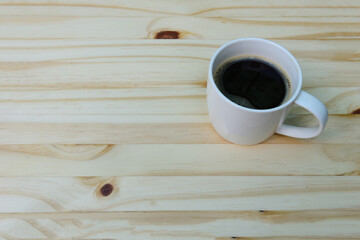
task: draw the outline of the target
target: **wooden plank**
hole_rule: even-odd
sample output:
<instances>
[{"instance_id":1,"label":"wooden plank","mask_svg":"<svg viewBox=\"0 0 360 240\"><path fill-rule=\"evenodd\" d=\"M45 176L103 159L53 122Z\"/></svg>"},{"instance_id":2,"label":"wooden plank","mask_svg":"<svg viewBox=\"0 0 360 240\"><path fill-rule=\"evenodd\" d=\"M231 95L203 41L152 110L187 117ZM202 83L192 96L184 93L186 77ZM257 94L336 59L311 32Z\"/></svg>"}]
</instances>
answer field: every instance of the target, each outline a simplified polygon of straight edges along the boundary
<instances>
[{"instance_id":1,"label":"wooden plank","mask_svg":"<svg viewBox=\"0 0 360 240\"><path fill-rule=\"evenodd\" d=\"M87 39L86 41L73 39L56 39L52 40L42 39L18 39L12 40L0 39L0 48L3 54L0 56L0 60L6 63L17 62L25 65L15 66L2 66L2 69L17 70L25 70L35 66L29 64L33 62L37 63L52 64L44 61L53 61L65 63L69 62L114 63L119 63L134 62L133 57L146 58L150 62L187 62L192 60L200 60L209 61L212 55L220 46L229 41L226 39L213 40L199 39L145 39L131 41L119 39ZM356 39L346 41L337 39L325 41L321 40L272 40L285 47L294 54L297 58L315 62L319 61L332 62L354 62L359 60L357 41ZM163 57L163 58L148 59L151 57ZM240 38L242 36L238 36L232 39ZM170 58L165 60L164 57Z\"/></svg>"},{"instance_id":2,"label":"wooden plank","mask_svg":"<svg viewBox=\"0 0 360 240\"><path fill-rule=\"evenodd\" d=\"M323 88L304 88L304 92L305 91L311 94L317 98L324 103L328 110L329 114L350 114L360 108L360 88L348 88L326 87ZM290 113L299 114L307 113L305 110L299 107L294 107Z\"/></svg>"},{"instance_id":3,"label":"wooden plank","mask_svg":"<svg viewBox=\"0 0 360 240\"><path fill-rule=\"evenodd\" d=\"M335 0L327 1L318 1L314 2L309 0L297 2L282 0L274 0L270 4L264 0L254 2L242 0L210 1L202 0L189 4L185 4L175 1L154 0L151 4L139 0L127 1L122 0L118 1L112 0L103 1L99 0L90 0L85 2L81 0L74 0L70 2L65 0L59 1L50 1L34 0L30 2L24 0L15 2L8 0L1 2L0 14L14 16L32 16L36 15L45 16L138 16L167 16L186 15L220 17L218 16L237 17L243 16L250 17L261 17L265 16L272 17L276 16L280 17L285 16L324 17L349 16L359 16L357 9L360 7L358 2L349 0L340 2Z\"/></svg>"},{"instance_id":4,"label":"wooden plank","mask_svg":"<svg viewBox=\"0 0 360 240\"><path fill-rule=\"evenodd\" d=\"M250 240L271 240L278 239L282 240L299 239L309 240L330 239L346 240L357 239L360 234L360 210L340 210L336 211L318 210L316 211L260 211L206 212L122 212L95 213L29 214L0 214L0 236L5 238L28 239L60 238L93 239L182 239L223 240L241 239Z\"/></svg>"},{"instance_id":5,"label":"wooden plank","mask_svg":"<svg viewBox=\"0 0 360 240\"><path fill-rule=\"evenodd\" d=\"M0 185L0 212L4 213L92 211L226 211L273 210L277 211L298 210L326 210L347 209L352 210L360 208L360 177L354 176L338 177L314 176L308 177L248 176L240 177L210 176L190 176L180 177L169 176L165 177L72 177L26 178L1 178Z\"/></svg>"},{"instance_id":6,"label":"wooden plank","mask_svg":"<svg viewBox=\"0 0 360 240\"><path fill-rule=\"evenodd\" d=\"M162 122L158 123L134 123L130 124L92 123L37 123L15 122L2 122L0 130L1 137L0 145L9 144L153 144L157 143L162 144L219 144L228 143L217 134L209 122L205 123L166 123ZM360 115L331 115L326 128L324 132L316 138L310 139L300 139L292 138L276 134L264 143L279 144L316 143L347 144L356 144L360 143L359 134ZM288 121L299 126L310 126L316 124L313 115L291 115Z\"/></svg>"},{"instance_id":7,"label":"wooden plank","mask_svg":"<svg viewBox=\"0 0 360 240\"><path fill-rule=\"evenodd\" d=\"M4 88L0 90L0 111L1 117L0 122L8 122L67 123L74 123L78 122L85 123L123 123L127 124L136 123L208 123L206 93L206 87L179 86L162 87L103 89L50 89ZM318 88L305 88L304 90L315 96L324 103L328 110L329 114L350 114L360 108L360 88L356 87L349 88L322 87ZM299 107L294 107L291 114L309 114L305 110Z\"/></svg>"},{"instance_id":8,"label":"wooden plank","mask_svg":"<svg viewBox=\"0 0 360 240\"><path fill-rule=\"evenodd\" d=\"M229 144L136 144L114 145L100 144L98 145L0 145L0 152L1 160L0 177L32 177L59 176L190 176L203 175L222 176L226 175L231 176L290 175L360 175L360 149L359 144L264 144L248 147Z\"/></svg>"},{"instance_id":9,"label":"wooden plank","mask_svg":"<svg viewBox=\"0 0 360 240\"><path fill-rule=\"evenodd\" d=\"M306 17L293 19L280 17L267 19L245 18L230 18L226 17L212 18L202 18L194 16L175 16L157 18L151 17L124 17L102 16L91 17L85 16L81 17L75 16L0 16L0 21L7 23L0 26L0 39L38 39L42 40L61 39L93 40L104 39L112 40L117 39L136 39L153 38L159 31L170 30L179 31L181 38L191 39L226 40L242 37L259 37L272 39L323 40L341 39L345 40L352 39L359 39L360 35L359 28L360 26L359 17L347 18L312 18Z\"/></svg>"},{"instance_id":10,"label":"wooden plank","mask_svg":"<svg viewBox=\"0 0 360 240\"><path fill-rule=\"evenodd\" d=\"M167 41L163 44L156 41L146 44L142 40L132 44L96 41L84 46L81 42L65 41L46 42L42 41L3 41L2 46L7 49L12 48L2 60L11 62L2 64L0 83L2 87L0 103L1 122L30 123L97 123L118 124L149 123L153 124L166 123L208 123L205 95L207 61L211 54L218 47L219 42L208 41L205 45L195 42L176 44ZM323 42L319 41L308 41L299 48L300 41L279 41L298 55L304 68L304 87L313 85L326 86L356 86L360 83L355 78L360 70L357 66L356 57L351 46L340 41ZM319 87L305 89L325 103L331 114L347 114L359 109L359 87ZM158 57L153 57L162 47L162 52L167 52L172 54ZM353 69L345 74L340 69L345 66ZM30 57L35 62L25 62L31 51L35 54ZM331 66L332 72L323 70L327 65ZM302 49L315 48L317 53ZM293 113L306 113L295 108ZM134 71L141 63L143 67L138 71ZM139 48L146 55L138 55ZM186 72L177 74L173 72L182 70ZM124 143L117 141L111 140L110 143ZM53 49L50 60L48 52ZM116 50L120 56L112 55ZM90 143L100 143L90 139ZM54 144L61 140L51 140ZM31 143L25 140L19 143ZM199 54L199 60L194 53ZM175 59L171 55L180 57Z\"/></svg>"},{"instance_id":11,"label":"wooden plank","mask_svg":"<svg viewBox=\"0 0 360 240\"><path fill-rule=\"evenodd\" d=\"M214 40L210 41L200 40L140 40L129 42L124 40L120 41L115 40L109 41L97 40L76 41L56 40L51 41L43 40L1 40L0 45L1 54L0 59L0 85L2 89L14 87L28 88L32 89L37 88L83 89L94 88L121 88L150 87L186 85L202 87L206 86L207 73L209 61L212 55L220 45L224 44L227 40ZM357 41L347 41L339 40L325 41L277 40L275 41L290 50L298 60L303 70L304 80L303 87L360 87L360 82L355 80L360 74L360 70L358 66L359 54L360 49L353 46L358 46Z\"/></svg>"}]
</instances>

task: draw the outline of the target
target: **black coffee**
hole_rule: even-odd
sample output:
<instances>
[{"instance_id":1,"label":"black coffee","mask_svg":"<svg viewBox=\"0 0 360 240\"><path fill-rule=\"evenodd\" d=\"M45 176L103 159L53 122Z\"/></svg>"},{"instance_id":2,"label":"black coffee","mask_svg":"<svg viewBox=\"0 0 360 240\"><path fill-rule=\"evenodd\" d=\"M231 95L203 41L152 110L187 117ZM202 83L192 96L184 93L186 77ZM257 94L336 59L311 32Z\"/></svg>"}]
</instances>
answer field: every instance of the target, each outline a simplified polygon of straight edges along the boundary
<instances>
[{"instance_id":1,"label":"black coffee","mask_svg":"<svg viewBox=\"0 0 360 240\"><path fill-rule=\"evenodd\" d=\"M215 76L215 81L220 91L228 98L232 101L242 106L255 109L269 109L274 108L282 104L282 102L286 99L289 88L288 80L285 75L270 63L258 58L248 57L249 58L238 59L234 59L224 62L217 70Z\"/></svg>"}]
</instances>

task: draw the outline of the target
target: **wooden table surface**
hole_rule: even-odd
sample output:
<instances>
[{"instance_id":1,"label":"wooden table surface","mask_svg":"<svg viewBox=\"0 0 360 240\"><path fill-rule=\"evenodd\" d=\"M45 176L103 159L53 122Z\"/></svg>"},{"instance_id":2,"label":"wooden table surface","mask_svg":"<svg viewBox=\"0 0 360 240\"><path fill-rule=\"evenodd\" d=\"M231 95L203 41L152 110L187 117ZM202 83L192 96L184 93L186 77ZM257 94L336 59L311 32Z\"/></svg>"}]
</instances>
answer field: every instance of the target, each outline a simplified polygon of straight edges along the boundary
<instances>
[{"instance_id":1,"label":"wooden table surface","mask_svg":"<svg viewBox=\"0 0 360 240\"><path fill-rule=\"evenodd\" d=\"M15 1L3 0L0 4L0 236L4 239L158 239L167 240L194 239L198 240L255 239L360 239L360 114L360 36L360 0L293 1L204 0L194 1L143 0L125 1L105 0L71 1L23 0ZM318 138L303 140L276 135L264 143L249 147L233 145L219 137L210 125L206 103L206 82L209 59L218 47L228 41L241 37L258 37L270 39L289 49L298 60L303 70L304 80L303 88L324 102L330 114L327 129ZM315 123L311 115L299 108L293 108L288 122L308 126Z\"/></svg>"}]
</instances>

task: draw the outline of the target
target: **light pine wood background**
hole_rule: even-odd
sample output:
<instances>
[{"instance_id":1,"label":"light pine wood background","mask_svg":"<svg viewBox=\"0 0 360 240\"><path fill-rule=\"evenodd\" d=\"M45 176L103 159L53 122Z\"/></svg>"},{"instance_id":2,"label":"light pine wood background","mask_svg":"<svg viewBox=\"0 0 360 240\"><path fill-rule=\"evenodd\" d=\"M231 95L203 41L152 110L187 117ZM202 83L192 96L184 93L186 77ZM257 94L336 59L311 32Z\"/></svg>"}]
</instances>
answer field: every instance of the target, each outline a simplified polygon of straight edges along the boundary
<instances>
[{"instance_id":1,"label":"light pine wood background","mask_svg":"<svg viewBox=\"0 0 360 240\"><path fill-rule=\"evenodd\" d=\"M3 1L0 6L0 239L110 239L211 240L360 239L360 114L360 2L353 0L286 1L208 0L190 1L146 0L71 0L30 0ZM260 145L247 147L230 144L215 133L209 121L206 104L206 82L209 59L221 44L239 37L258 37L270 39L289 49L298 60L303 70L304 80L303 88L324 102L330 114L328 126L318 138L303 140L276 135ZM289 123L307 126L315 124L313 117L303 110L295 107L288 118ZM155 39L161 31L178 32L179 39Z\"/></svg>"}]
</instances>

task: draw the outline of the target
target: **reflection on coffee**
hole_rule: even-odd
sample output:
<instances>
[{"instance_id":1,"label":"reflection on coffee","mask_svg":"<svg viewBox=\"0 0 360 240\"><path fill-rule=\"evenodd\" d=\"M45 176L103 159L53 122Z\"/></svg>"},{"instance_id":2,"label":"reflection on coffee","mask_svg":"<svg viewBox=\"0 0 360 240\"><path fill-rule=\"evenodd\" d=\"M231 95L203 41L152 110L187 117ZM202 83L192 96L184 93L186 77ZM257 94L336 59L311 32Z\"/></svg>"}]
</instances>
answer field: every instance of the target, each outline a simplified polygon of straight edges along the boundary
<instances>
[{"instance_id":1,"label":"reflection on coffee","mask_svg":"<svg viewBox=\"0 0 360 240\"><path fill-rule=\"evenodd\" d=\"M288 99L288 95L290 95L290 86L289 81L285 74L271 63L262 59L253 57L247 57L245 58L233 58L226 61L220 65L215 74L215 82L220 91L230 100L241 106L254 109L270 109L279 106Z\"/></svg>"}]
</instances>

